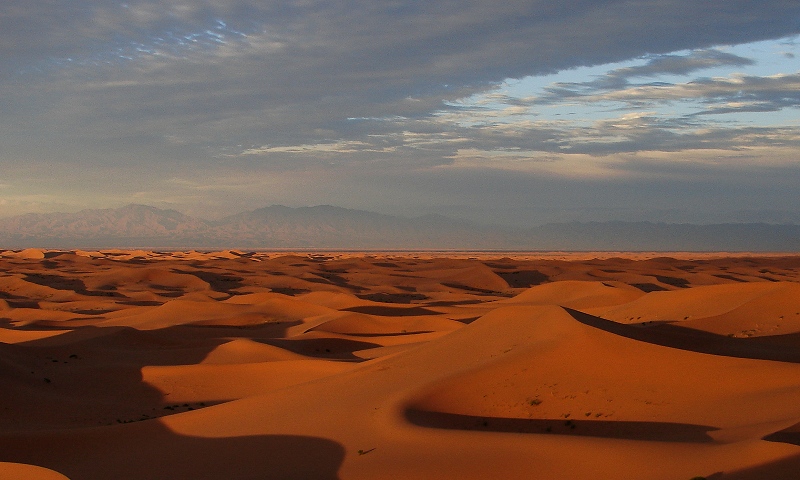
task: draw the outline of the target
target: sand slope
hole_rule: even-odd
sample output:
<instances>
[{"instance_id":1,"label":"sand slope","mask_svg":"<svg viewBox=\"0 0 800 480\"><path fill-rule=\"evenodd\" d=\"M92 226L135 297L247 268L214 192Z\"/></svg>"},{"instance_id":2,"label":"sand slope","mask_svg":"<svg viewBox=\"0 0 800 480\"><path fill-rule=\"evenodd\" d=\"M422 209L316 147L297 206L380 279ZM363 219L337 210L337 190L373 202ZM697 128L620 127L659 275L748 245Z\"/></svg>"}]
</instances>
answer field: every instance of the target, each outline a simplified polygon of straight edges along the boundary
<instances>
[{"instance_id":1,"label":"sand slope","mask_svg":"<svg viewBox=\"0 0 800 480\"><path fill-rule=\"evenodd\" d=\"M800 264L795 257L600 256L578 260L560 257L404 254L286 254L230 252L100 252L0 251L0 428L0 478L142 479L149 478L274 478L367 479L381 478L688 479L698 476L717 479L796 478L800 465Z\"/></svg>"}]
</instances>

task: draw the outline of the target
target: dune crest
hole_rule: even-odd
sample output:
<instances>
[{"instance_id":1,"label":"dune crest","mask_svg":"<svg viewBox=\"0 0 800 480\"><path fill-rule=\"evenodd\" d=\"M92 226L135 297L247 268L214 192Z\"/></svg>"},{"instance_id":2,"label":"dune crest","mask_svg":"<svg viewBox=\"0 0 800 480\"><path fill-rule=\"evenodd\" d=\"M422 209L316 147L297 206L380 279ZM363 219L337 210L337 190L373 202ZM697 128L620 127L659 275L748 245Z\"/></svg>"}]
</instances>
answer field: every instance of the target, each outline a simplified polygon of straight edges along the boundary
<instances>
[{"instance_id":1,"label":"dune crest","mask_svg":"<svg viewBox=\"0 0 800 480\"><path fill-rule=\"evenodd\" d=\"M0 462L0 477L11 480L62 480L68 480L68 478L57 472L37 466L16 463Z\"/></svg>"},{"instance_id":2,"label":"dune crest","mask_svg":"<svg viewBox=\"0 0 800 480\"><path fill-rule=\"evenodd\" d=\"M0 267L0 478L60 479L149 478L309 478L332 479L428 478L639 479L644 480L794 478L800 463L800 257L635 254L491 253L224 252L78 251L2 251Z\"/></svg>"}]
</instances>

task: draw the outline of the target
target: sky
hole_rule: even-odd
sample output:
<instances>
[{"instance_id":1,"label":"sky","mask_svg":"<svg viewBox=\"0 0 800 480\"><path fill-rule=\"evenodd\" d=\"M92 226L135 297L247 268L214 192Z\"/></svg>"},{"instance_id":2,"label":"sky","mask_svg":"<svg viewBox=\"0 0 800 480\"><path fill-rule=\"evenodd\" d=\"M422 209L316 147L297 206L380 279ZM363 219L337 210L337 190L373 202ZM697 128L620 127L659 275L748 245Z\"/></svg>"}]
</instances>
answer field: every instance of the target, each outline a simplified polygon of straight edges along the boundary
<instances>
[{"instance_id":1,"label":"sky","mask_svg":"<svg viewBox=\"0 0 800 480\"><path fill-rule=\"evenodd\" d=\"M0 217L33 212L67 212L140 203L210 219L275 204L297 207L325 204L406 216L441 214L487 224L530 226L551 222L620 220L707 224L729 222L800 223L800 3L795 0L574 0L440 1L370 0L226 0L206 1L4 0L0 6Z\"/></svg>"}]
</instances>

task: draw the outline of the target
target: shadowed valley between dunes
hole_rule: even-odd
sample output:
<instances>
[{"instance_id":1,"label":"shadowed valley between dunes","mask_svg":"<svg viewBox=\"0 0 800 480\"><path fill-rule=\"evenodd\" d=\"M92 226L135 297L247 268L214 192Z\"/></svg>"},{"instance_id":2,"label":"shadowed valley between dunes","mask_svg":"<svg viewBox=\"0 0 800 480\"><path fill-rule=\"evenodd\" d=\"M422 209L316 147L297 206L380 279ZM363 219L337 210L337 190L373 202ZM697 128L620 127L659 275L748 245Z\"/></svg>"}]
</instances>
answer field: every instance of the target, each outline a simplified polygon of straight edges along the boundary
<instances>
[{"instance_id":1,"label":"shadowed valley between dunes","mask_svg":"<svg viewBox=\"0 0 800 480\"><path fill-rule=\"evenodd\" d=\"M800 466L800 257L702 254L392 253L159 252L139 250L66 251L29 249L0 251L0 404L0 477L45 479L264 478L373 479L377 478L692 479L790 479Z\"/></svg>"}]
</instances>

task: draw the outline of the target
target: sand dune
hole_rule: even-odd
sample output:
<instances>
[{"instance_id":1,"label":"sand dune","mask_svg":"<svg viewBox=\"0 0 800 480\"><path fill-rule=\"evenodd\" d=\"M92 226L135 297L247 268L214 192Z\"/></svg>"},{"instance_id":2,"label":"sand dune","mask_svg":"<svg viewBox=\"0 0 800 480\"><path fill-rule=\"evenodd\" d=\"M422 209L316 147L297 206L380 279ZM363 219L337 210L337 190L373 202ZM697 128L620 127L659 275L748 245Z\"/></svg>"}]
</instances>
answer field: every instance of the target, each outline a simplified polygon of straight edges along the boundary
<instances>
[{"instance_id":1,"label":"sand dune","mask_svg":"<svg viewBox=\"0 0 800 480\"><path fill-rule=\"evenodd\" d=\"M517 295L510 299L498 301L502 304L559 305L572 308L583 309L604 306L626 304L644 295L642 291L621 282L598 282L566 280L532 287L528 290Z\"/></svg>"},{"instance_id":2,"label":"sand dune","mask_svg":"<svg viewBox=\"0 0 800 480\"><path fill-rule=\"evenodd\" d=\"M5 392L0 397L0 478L69 479L221 478L418 479L428 478L639 479L791 479L800 471L800 257L697 255L414 253L371 254L343 253L77 251L0 251L0 374Z\"/></svg>"},{"instance_id":3,"label":"sand dune","mask_svg":"<svg viewBox=\"0 0 800 480\"><path fill-rule=\"evenodd\" d=\"M60 474L51 470L31 465L4 462L0 462L0 474L1 478L16 479L43 480L63 480L68 478Z\"/></svg>"}]
</instances>

